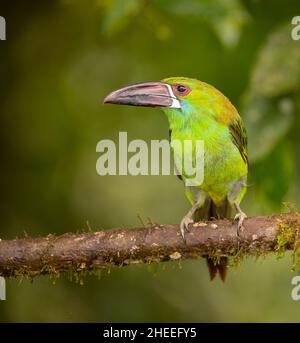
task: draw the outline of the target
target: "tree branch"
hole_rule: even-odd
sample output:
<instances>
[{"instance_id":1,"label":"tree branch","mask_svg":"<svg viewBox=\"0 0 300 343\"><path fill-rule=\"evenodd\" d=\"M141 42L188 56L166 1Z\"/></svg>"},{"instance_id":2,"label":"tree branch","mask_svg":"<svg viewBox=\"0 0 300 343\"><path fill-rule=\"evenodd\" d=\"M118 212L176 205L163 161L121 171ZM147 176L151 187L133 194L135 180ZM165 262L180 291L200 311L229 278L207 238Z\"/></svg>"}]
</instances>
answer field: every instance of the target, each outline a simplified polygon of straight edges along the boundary
<instances>
[{"instance_id":1,"label":"tree branch","mask_svg":"<svg viewBox=\"0 0 300 343\"><path fill-rule=\"evenodd\" d=\"M237 239L235 227L230 220L218 220L197 223L190 226L190 230L186 235L186 245L181 238L178 225L155 225L148 228L122 229L76 234L68 233L58 237L51 235L40 238L26 238L0 241L0 275L6 277L23 275L34 276L45 274L57 274L65 271L78 272L109 267L116 265L126 265L136 263L145 263L194 258L206 255L217 259L221 256L231 256L235 257L242 255L262 255L274 251L292 249L296 243L300 226L299 214L290 213L270 216L248 218L245 222L245 228Z\"/></svg>"}]
</instances>

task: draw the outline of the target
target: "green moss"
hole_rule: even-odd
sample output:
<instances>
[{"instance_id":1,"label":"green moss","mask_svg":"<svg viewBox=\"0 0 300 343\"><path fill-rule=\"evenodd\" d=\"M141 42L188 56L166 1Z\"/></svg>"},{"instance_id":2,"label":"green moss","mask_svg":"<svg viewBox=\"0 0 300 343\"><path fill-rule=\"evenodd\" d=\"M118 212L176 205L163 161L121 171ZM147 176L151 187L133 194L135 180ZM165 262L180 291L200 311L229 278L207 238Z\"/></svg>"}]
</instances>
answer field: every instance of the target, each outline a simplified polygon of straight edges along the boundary
<instances>
[{"instance_id":1,"label":"green moss","mask_svg":"<svg viewBox=\"0 0 300 343\"><path fill-rule=\"evenodd\" d=\"M276 244L274 248L275 252L277 253L277 257L280 258L283 256L284 252L288 249L294 244L295 240L295 230L287 224L282 224L282 223L278 225L278 233L275 239Z\"/></svg>"},{"instance_id":2,"label":"green moss","mask_svg":"<svg viewBox=\"0 0 300 343\"><path fill-rule=\"evenodd\" d=\"M231 267L238 268L240 267L242 261L246 255L246 252L244 247L243 246L239 246L236 248L232 250L234 250L229 259L229 264Z\"/></svg>"},{"instance_id":3,"label":"green moss","mask_svg":"<svg viewBox=\"0 0 300 343\"><path fill-rule=\"evenodd\" d=\"M275 239L275 245L274 249L277 255L277 258L282 258L285 252L286 251L292 249L292 264L291 268L293 271L300 270L300 234L299 230L300 222L300 213L294 213L293 220L288 223L279 223L277 230L278 232Z\"/></svg>"}]
</instances>

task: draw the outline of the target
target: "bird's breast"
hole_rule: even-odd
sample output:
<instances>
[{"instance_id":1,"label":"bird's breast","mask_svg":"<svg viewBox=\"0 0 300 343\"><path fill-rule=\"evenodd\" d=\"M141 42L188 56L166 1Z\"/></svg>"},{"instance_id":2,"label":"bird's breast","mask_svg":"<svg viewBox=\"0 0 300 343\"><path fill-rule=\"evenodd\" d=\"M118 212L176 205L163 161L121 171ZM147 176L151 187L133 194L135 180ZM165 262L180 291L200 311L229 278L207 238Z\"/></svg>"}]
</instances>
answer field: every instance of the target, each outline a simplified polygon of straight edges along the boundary
<instances>
[{"instance_id":1,"label":"bird's breast","mask_svg":"<svg viewBox=\"0 0 300 343\"><path fill-rule=\"evenodd\" d=\"M203 182L198 187L209 193L214 193L224 197L228 193L231 183L247 175L247 167L237 148L233 143L227 127L220 127L209 132L207 130L203 131L196 130L196 132L191 130L178 131L172 132L171 143L173 149L175 165L177 169L183 171L182 176L185 181L191 176L184 172L184 165L178 166L176 163L177 160L196 166L196 142L201 140L203 147L203 171L204 169ZM174 144L175 140L181 142L181 148L178 148L178 144ZM192 143L187 144L188 141Z\"/></svg>"}]
</instances>

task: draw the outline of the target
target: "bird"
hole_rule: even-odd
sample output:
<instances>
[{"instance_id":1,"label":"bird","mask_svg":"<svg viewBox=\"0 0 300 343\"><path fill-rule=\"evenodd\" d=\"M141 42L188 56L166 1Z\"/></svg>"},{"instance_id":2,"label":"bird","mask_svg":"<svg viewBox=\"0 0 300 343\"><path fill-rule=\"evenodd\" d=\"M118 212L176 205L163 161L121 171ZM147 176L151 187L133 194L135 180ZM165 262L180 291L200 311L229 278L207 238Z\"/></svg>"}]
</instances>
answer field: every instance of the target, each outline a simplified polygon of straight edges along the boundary
<instances>
[{"instance_id":1,"label":"bird","mask_svg":"<svg viewBox=\"0 0 300 343\"><path fill-rule=\"evenodd\" d=\"M130 85L111 92L104 100L104 104L113 104L149 107L160 107L168 118L169 126L170 145L172 147L176 166L176 158L182 153L173 142L189 140L194 143L198 140L203 141L204 145L204 175L202 184L187 183L189 177L181 167L182 174L177 176L185 182L185 194L191 205L190 209L183 217L180 223L180 231L183 239L186 240L186 235L189 230L189 225L200 220L231 218L232 208L237 212L233 220L238 238L247 215L241 209L240 204L247 190L247 180L249 167L246 130L238 111L226 96L212 85L192 78L182 77L170 77L158 82L147 82ZM206 255L210 279L213 280L218 273L222 281L225 281L228 267L228 257L222 256L217 262Z\"/></svg>"}]
</instances>

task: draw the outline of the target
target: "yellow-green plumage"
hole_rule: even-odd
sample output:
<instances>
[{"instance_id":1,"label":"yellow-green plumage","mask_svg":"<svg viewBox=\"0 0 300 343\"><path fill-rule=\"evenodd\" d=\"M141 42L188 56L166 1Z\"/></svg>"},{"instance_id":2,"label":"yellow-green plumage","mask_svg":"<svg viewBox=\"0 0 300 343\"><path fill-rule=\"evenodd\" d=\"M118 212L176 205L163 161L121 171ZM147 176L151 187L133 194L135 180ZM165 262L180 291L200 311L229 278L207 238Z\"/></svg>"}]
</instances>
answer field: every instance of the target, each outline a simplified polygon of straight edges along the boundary
<instances>
[{"instance_id":1,"label":"yellow-green plumage","mask_svg":"<svg viewBox=\"0 0 300 343\"><path fill-rule=\"evenodd\" d=\"M171 132L171 145L173 140L204 140L204 183L198 187L204 191L213 201L218 206L231 195L230 199L232 203L235 201L240 203L246 191L246 179L248 171L247 146L247 142L245 130L241 119L236 109L224 95L213 87L197 80L185 78L170 78L162 81L170 85L183 84L191 88L190 93L182 97L181 102L181 109L163 108L168 118ZM188 189L186 192L189 200L193 204L195 192ZM241 187L235 191L235 186L236 182L241 182ZM174 153L176 156L177 152L175 149ZM229 193L234 191L234 195Z\"/></svg>"}]
</instances>

